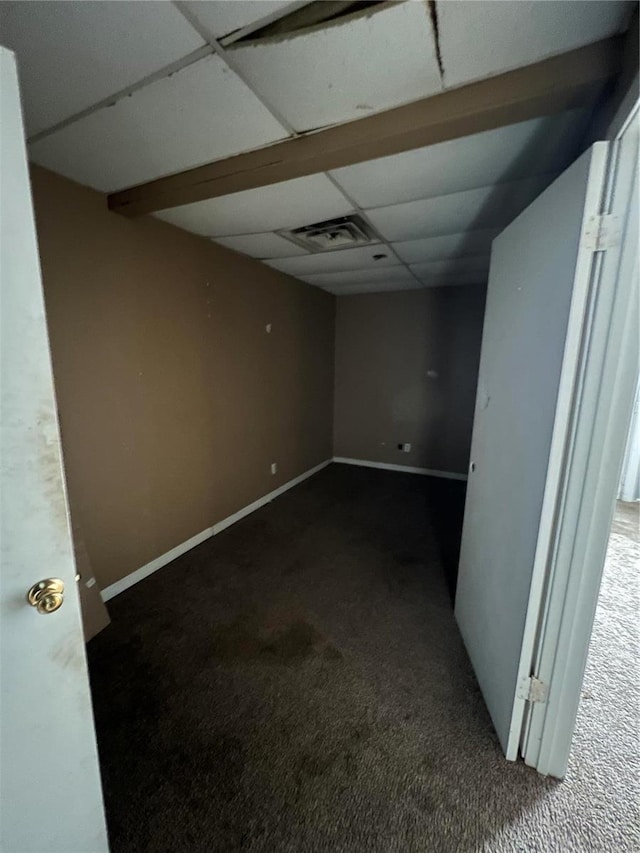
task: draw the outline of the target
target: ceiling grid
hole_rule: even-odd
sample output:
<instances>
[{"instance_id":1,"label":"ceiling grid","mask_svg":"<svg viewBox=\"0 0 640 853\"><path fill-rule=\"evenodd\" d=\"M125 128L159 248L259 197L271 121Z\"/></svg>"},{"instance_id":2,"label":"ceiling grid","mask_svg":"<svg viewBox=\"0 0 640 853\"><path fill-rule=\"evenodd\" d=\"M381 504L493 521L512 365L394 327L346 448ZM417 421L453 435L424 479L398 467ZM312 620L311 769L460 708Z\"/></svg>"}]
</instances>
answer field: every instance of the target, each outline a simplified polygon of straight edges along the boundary
<instances>
[{"instance_id":1,"label":"ceiling grid","mask_svg":"<svg viewBox=\"0 0 640 853\"><path fill-rule=\"evenodd\" d=\"M359 206L344 189L334 177L326 171L325 175L332 183L344 196L348 203L353 207L353 211L358 213L362 217L372 230L380 239L382 243L397 260L399 264L405 267L420 288L424 287L424 285L405 262L399 256L389 242L379 234L367 215L366 211Z\"/></svg>"},{"instance_id":2,"label":"ceiling grid","mask_svg":"<svg viewBox=\"0 0 640 853\"><path fill-rule=\"evenodd\" d=\"M101 100L47 128L34 134L27 139L28 144L33 144L97 112L118 102L157 81L164 79L214 53L213 46L206 44L191 53L157 71L121 90L107 96Z\"/></svg>"},{"instance_id":3,"label":"ceiling grid","mask_svg":"<svg viewBox=\"0 0 640 853\"><path fill-rule=\"evenodd\" d=\"M294 33L262 37L258 30L308 4L309 0L241 0L192 3L187 0L105 3L3 0L0 42L17 51L32 160L102 192L112 192L306 135L520 67L625 31L633 5L625 0L582 0L574 3L473 0L434 4L403 1L355 11L336 21L304 27ZM156 212L156 216L337 294L382 289L388 274L390 287L422 287L486 282L491 241L506 223L531 202L577 154L590 109L563 106L566 111L385 156L235 192ZM360 215L376 234L388 257L374 261L375 245L310 253L276 233L352 214Z\"/></svg>"},{"instance_id":4,"label":"ceiling grid","mask_svg":"<svg viewBox=\"0 0 640 853\"><path fill-rule=\"evenodd\" d=\"M183 0L173 0L173 4L188 22L211 47L232 72L233 71L252 92L255 96L288 133L292 138L299 135L288 121L258 90L243 73L237 64L232 59L229 52L221 44L208 27L199 20L197 16ZM288 14L288 10L284 9L281 14ZM262 18L258 24L265 23Z\"/></svg>"}]
</instances>

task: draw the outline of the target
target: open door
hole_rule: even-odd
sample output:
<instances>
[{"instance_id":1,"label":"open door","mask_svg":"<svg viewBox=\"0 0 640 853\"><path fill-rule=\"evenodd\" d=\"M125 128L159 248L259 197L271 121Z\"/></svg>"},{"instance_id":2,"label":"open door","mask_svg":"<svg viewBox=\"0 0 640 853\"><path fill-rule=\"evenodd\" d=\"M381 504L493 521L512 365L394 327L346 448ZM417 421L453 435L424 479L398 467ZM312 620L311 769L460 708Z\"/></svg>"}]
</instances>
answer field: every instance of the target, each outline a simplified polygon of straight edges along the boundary
<instances>
[{"instance_id":1,"label":"open door","mask_svg":"<svg viewBox=\"0 0 640 853\"><path fill-rule=\"evenodd\" d=\"M595 143L537 199L493 242L479 375L455 611L458 623L504 753L510 761L517 757L527 702L545 701L546 687L531 670L550 554L554 520L577 377L587 306L607 223L601 216L609 153L608 143Z\"/></svg>"},{"instance_id":2,"label":"open door","mask_svg":"<svg viewBox=\"0 0 640 853\"><path fill-rule=\"evenodd\" d=\"M1 430L2 568L0 579L0 687L2 698L0 721L0 849L5 853L105 853L108 849L68 507L65 491L58 426L18 88L14 54L0 47L0 257Z\"/></svg>"}]
</instances>

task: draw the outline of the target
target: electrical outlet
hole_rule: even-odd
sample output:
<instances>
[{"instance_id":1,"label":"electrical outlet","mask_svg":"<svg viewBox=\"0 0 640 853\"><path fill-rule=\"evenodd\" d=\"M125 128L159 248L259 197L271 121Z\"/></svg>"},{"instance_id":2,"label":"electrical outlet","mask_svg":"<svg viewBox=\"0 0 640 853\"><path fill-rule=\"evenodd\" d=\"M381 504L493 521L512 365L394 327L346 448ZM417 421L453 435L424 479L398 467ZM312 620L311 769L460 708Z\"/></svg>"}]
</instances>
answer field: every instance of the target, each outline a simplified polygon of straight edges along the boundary
<instances>
[{"instance_id":1,"label":"electrical outlet","mask_svg":"<svg viewBox=\"0 0 640 853\"><path fill-rule=\"evenodd\" d=\"M406 453L412 452L411 451L411 443L404 443L402 446L402 451Z\"/></svg>"},{"instance_id":2,"label":"electrical outlet","mask_svg":"<svg viewBox=\"0 0 640 853\"><path fill-rule=\"evenodd\" d=\"M270 467L271 469L271 474L274 475L277 473L277 463L272 463Z\"/></svg>"},{"instance_id":3,"label":"electrical outlet","mask_svg":"<svg viewBox=\"0 0 640 853\"><path fill-rule=\"evenodd\" d=\"M272 325L271 323L267 323L265 327L266 333L270 334L272 330Z\"/></svg>"}]
</instances>

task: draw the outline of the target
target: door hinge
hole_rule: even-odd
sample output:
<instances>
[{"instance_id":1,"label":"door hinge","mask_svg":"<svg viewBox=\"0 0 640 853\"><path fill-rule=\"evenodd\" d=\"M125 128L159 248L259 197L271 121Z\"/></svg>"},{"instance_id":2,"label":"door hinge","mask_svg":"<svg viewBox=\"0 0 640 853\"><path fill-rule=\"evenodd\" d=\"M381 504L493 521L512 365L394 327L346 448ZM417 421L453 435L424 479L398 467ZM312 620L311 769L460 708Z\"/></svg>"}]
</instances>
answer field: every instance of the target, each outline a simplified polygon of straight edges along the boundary
<instances>
[{"instance_id":1,"label":"door hinge","mask_svg":"<svg viewBox=\"0 0 640 853\"><path fill-rule=\"evenodd\" d=\"M619 217L612 214L600 214L589 217L585 229L583 239L585 248L595 252L602 251L618 246L620 243L620 236Z\"/></svg>"},{"instance_id":2,"label":"door hinge","mask_svg":"<svg viewBox=\"0 0 640 853\"><path fill-rule=\"evenodd\" d=\"M543 703L547 702L548 690L548 685L547 685L534 676L529 676L521 680L517 692L518 698L524 699L525 701Z\"/></svg>"}]
</instances>

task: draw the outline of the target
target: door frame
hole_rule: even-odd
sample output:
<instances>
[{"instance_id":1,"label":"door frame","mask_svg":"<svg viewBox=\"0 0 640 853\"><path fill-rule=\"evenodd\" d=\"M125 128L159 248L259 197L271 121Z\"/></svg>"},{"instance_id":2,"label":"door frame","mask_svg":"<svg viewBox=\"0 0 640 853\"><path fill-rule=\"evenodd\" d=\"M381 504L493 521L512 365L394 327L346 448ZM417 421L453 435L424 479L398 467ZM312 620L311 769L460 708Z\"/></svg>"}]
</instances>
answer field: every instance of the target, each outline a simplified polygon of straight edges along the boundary
<instances>
[{"instance_id":1,"label":"door frame","mask_svg":"<svg viewBox=\"0 0 640 853\"><path fill-rule=\"evenodd\" d=\"M580 369L573 403L569 435L565 449L561 484L556 496L552 540L543 608L538 623L532 671L548 688L547 702L529 704L521 741L521 752L526 762L543 774L562 778L566 772L615 503L638 374L638 190L637 139L640 108L637 102L612 144L612 166L603 210L617 217L620 236L619 245L598 253L589 313L580 345Z\"/></svg>"}]
</instances>

